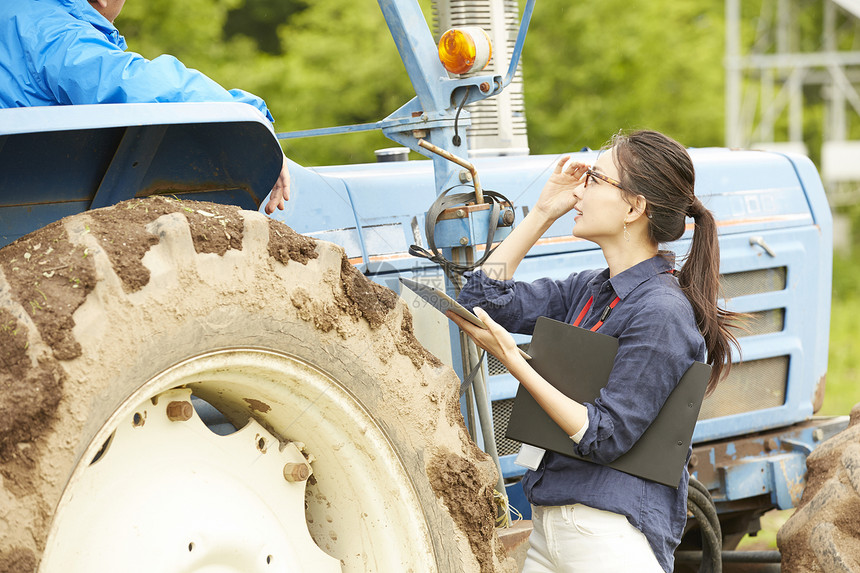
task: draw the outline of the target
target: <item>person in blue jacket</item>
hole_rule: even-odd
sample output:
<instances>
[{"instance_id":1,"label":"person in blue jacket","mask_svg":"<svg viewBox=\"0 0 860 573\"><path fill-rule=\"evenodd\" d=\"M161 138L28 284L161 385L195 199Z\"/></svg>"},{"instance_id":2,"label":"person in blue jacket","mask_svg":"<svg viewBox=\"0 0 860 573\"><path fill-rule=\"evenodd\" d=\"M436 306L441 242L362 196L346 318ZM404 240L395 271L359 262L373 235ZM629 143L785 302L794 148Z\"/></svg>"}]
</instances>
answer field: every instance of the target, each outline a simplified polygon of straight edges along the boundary
<instances>
[{"instance_id":1,"label":"person in blue jacket","mask_svg":"<svg viewBox=\"0 0 860 573\"><path fill-rule=\"evenodd\" d=\"M738 343L729 330L739 317L718 307L720 257L715 218L694 194L695 169L685 148L671 138L651 130L616 135L607 151L591 166L562 157L543 189L535 206L478 270L471 274L458 299L489 326L483 330L449 312L449 316L482 348L494 355L571 438L574 451L591 462L547 451L522 478L523 490L532 507L533 528L523 573L652 573L673 571L673 554L685 529L688 474L685 468L677 489L613 469L608 464L628 451L656 418L664 402L693 362L706 360L712 367L708 390L712 391L731 366L731 345ZM568 398L535 371L520 353L509 331L530 335L541 315L618 338L618 349L609 379L596 400L584 404ZM576 212L573 235L599 245L609 268L582 271L558 280L546 278L530 282L515 281L512 276L526 254L558 218L572 210ZM690 218L695 223L690 251L677 274L673 255L659 246L680 239Z\"/></svg>"},{"instance_id":2,"label":"person in blue jacket","mask_svg":"<svg viewBox=\"0 0 860 573\"><path fill-rule=\"evenodd\" d=\"M57 105L112 103L177 102L241 102L254 106L272 122L273 118L264 101L255 95L237 89L227 90L199 71L187 68L173 56L165 55L149 60L134 52L126 51L126 42L113 24L123 7L125 0L2 0L0 7L0 108ZM281 171L266 206L267 214L284 207L284 201L289 199L290 178L285 155Z\"/></svg>"}]
</instances>

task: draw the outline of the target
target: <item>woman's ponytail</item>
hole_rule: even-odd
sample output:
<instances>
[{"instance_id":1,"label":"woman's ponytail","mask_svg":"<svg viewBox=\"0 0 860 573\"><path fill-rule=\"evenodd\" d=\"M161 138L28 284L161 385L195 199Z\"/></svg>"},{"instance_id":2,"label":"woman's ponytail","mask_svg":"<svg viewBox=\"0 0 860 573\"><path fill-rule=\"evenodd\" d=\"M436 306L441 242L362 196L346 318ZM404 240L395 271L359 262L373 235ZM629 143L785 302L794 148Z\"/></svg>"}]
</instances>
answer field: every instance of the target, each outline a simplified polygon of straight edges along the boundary
<instances>
[{"instance_id":1,"label":"woman's ponytail","mask_svg":"<svg viewBox=\"0 0 860 573\"><path fill-rule=\"evenodd\" d=\"M685 148L673 139L655 131L637 131L626 135L620 134L613 138L612 144L623 187L630 196L641 195L646 198L650 237L658 244L675 241L684 234L686 217L692 218L695 226L690 251L678 276L679 284L692 306L698 326L704 338L707 352L707 361L712 367L707 393L713 392L719 381L727 375L731 367L731 345L740 346L730 329L735 326L741 315L721 309L717 304L720 293L719 270L720 257L716 223L713 215L694 194L695 173L692 162Z\"/></svg>"},{"instance_id":2,"label":"woman's ponytail","mask_svg":"<svg viewBox=\"0 0 860 573\"><path fill-rule=\"evenodd\" d=\"M713 366L706 393L712 393L719 380L728 375L731 367L731 345L740 346L729 328L736 322L738 316L719 307L716 303L720 295L719 268L720 254L716 223L712 213L704 207L698 198L694 198L687 214L693 218L695 224L691 247L685 262L678 276L679 283L684 293L692 305L698 326L704 338L707 352L707 362Z\"/></svg>"}]
</instances>

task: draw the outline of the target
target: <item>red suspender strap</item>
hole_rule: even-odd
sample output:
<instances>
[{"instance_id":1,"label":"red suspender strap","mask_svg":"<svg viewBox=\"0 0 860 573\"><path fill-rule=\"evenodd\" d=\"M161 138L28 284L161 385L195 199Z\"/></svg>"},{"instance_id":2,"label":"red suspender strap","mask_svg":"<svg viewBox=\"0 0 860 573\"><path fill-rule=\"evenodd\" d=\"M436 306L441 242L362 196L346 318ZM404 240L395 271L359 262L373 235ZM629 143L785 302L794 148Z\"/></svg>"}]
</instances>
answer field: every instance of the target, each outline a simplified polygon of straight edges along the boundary
<instances>
[{"instance_id":1,"label":"red suspender strap","mask_svg":"<svg viewBox=\"0 0 860 573\"><path fill-rule=\"evenodd\" d=\"M597 331L608 317L611 311L620 301L620 297L617 296L604 310L601 314L599 321L589 330L593 331ZM572 326L578 326L590 308L593 302L593 296L591 296L584 307L574 322Z\"/></svg>"}]
</instances>

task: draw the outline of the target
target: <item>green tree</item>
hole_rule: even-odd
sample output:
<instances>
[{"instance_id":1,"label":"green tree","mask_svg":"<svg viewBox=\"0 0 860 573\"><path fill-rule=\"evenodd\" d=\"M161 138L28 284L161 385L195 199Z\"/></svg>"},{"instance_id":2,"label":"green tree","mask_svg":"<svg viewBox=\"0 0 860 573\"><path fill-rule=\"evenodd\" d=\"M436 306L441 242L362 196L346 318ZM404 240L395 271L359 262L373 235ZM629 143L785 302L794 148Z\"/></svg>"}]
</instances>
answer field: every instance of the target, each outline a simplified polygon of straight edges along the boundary
<instances>
[{"instance_id":1,"label":"green tree","mask_svg":"<svg viewBox=\"0 0 860 573\"><path fill-rule=\"evenodd\" d=\"M237 54L234 49L242 42L224 41L223 30L229 11L243 5L244 0L150 0L146 2L127 2L116 22L118 28L128 41L130 49L150 58L163 54L173 54L190 67L202 68L206 65L216 65L229 59L237 59L248 55L247 49Z\"/></svg>"},{"instance_id":2,"label":"green tree","mask_svg":"<svg viewBox=\"0 0 860 573\"><path fill-rule=\"evenodd\" d=\"M350 3L337 0L319 0L304 8L297 2L292 3L284 22L269 22L263 34L276 30L278 37L278 50L262 50L256 39L248 36L254 22L270 12L266 11L274 0L152 0L147 3L129 3L117 23L132 49L151 59L165 52L174 55L188 66L202 71L227 88L245 89L265 99L276 120L275 127L279 132L379 121L414 96L410 83L378 5L373 2ZM394 145L377 131L349 135L286 141L283 146L290 157L305 165L335 164L374 161L373 150ZM429 12L429 0L421 0L425 10Z\"/></svg>"},{"instance_id":3,"label":"green tree","mask_svg":"<svg viewBox=\"0 0 860 573\"><path fill-rule=\"evenodd\" d=\"M308 7L308 3L301 0L246 0L244 5L232 9L228 12L224 30L224 38L229 39L241 35L253 40L259 49L267 53L275 55L283 53L283 49L277 30L292 17Z\"/></svg>"},{"instance_id":4,"label":"green tree","mask_svg":"<svg viewBox=\"0 0 860 573\"><path fill-rule=\"evenodd\" d=\"M230 11L244 6L244 0L150 0L146 2L128 2L116 22L117 27L126 38L130 49L151 59L164 54L174 55L189 68L198 69L228 89L242 88L266 99L262 75L267 71L268 56L260 53L253 40L240 35L225 40L223 30Z\"/></svg>"},{"instance_id":5,"label":"green tree","mask_svg":"<svg viewBox=\"0 0 860 573\"><path fill-rule=\"evenodd\" d=\"M589 4L542 0L537 5L523 56L526 108L532 153L556 153L586 146L599 147L619 128L648 127L665 131L689 146L721 145L723 140L723 6L719 0L654 0L637 4L614 0ZM317 0L304 4L299 0L152 0L128 3L117 23L132 49L150 58L168 52L229 88L239 87L265 98L275 118L278 132L379 121L415 95L376 2L367 1ZM306 166L373 161L373 149L394 145L377 132L284 141L286 154ZM420 0L426 14L430 13L430 0Z\"/></svg>"},{"instance_id":6,"label":"green tree","mask_svg":"<svg viewBox=\"0 0 860 573\"><path fill-rule=\"evenodd\" d=\"M412 98L414 93L381 11L374 2L352 2L322 1L315 3L292 19L289 26L280 28L281 40L285 52L284 63L283 90L272 101L272 106L285 111L284 125L289 131L324 127L375 122L384 118ZM374 161L373 150L394 145L377 131L341 136L333 136L284 142L287 154L309 163L341 163Z\"/></svg>"},{"instance_id":7,"label":"green tree","mask_svg":"<svg viewBox=\"0 0 860 573\"><path fill-rule=\"evenodd\" d=\"M722 66L724 22L721 0L657 0L635 3L618 0L590 3L573 3L556 0L543 0L536 7L524 55L524 83L530 144L533 153L558 152L584 146L599 147L618 129L651 128L663 131L692 146L721 145L723 140L724 107Z\"/></svg>"}]
</instances>

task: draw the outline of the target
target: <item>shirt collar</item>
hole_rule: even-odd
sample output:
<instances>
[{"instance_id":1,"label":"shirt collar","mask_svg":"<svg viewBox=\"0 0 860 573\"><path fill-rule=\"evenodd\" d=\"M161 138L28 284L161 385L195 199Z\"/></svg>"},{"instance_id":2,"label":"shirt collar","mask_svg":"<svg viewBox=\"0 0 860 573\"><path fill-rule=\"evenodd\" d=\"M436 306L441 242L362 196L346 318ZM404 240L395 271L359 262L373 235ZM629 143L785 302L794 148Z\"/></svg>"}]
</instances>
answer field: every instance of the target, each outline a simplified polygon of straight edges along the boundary
<instances>
[{"instance_id":1,"label":"shirt collar","mask_svg":"<svg viewBox=\"0 0 860 573\"><path fill-rule=\"evenodd\" d=\"M670 251L660 251L656 256L641 262L613 277L607 279L609 270L607 269L592 280L592 287L598 290L602 283L609 282L618 297L622 300L640 285L654 276L671 271L674 267L675 255Z\"/></svg>"}]
</instances>

